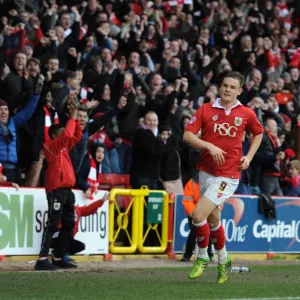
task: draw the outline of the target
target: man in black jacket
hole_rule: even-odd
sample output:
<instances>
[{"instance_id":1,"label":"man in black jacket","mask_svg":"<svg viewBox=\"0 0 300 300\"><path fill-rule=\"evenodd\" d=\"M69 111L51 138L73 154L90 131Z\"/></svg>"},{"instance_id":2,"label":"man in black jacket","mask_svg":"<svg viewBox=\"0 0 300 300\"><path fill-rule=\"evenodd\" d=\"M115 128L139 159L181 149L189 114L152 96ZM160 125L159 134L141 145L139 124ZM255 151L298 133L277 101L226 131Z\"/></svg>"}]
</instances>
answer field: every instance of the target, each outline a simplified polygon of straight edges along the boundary
<instances>
[{"instance_id":1,"label":"man in black jacket","mask_svg":"<svg viewBox=\"0 0 300 300\"><path fill-rule=\"evenodd\" d=\"M131 184L132 188L137 189L144 185L148 186L149 189L159 189L161 186L159 182L160 172L160 167L161 159L165 152L167 152L170 147L169 143L164 144L158 136L158 117L156 113L149 111L145 116L145 128L141 128L136 131L133 138L133 147L132 164L130 176Z\"/></svg>"}]
</instances>

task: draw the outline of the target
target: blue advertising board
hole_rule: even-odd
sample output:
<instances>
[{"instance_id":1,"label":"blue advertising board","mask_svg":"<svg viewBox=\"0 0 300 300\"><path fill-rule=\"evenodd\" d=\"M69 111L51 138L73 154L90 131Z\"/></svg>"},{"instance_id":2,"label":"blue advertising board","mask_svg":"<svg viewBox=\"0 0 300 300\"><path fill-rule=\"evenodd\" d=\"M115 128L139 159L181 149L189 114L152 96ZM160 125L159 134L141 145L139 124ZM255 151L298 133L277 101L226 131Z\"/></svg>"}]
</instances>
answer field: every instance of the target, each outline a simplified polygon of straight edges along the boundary
<instances>
[{"instance_id":1,"label":"blue advertising board","mask_svg":"<svg viewBox=\"0 0 300 300\"><path fill-rule=\"evenodd\" d=\"M235 196L227 200L222 211L222 222L225 231L228 251L239 253L245 252L250 253L265 253L271 250L280 253L300 253L300 198L284 198L274 197L277 215L277 219L270 221L265 218L263 214L258 214L258 198L255 196ZM182 195L176 195L174 218L174 252L181 253L185 244L189 231L188 223L182 202Z\"/></svg>"}]
</instances>

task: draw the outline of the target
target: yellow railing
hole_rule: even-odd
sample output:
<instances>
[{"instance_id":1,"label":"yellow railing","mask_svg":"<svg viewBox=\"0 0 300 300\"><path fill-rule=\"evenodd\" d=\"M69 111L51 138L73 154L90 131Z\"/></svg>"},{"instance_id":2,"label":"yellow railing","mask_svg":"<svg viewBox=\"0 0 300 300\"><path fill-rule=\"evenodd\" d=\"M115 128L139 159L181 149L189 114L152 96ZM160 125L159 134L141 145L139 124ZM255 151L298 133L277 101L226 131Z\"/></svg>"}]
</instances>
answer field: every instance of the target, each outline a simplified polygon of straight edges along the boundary
<instances>
[{"instance_id":1,"label":"yellow railing","mask_svg":"<svg viewBox=\"0 0 300 300\"><path fill-rule=\"evenodd\" d=\"M146 187L142 187L141 189L112 189L110 193L109 222L109 240L110 246L109 248L111 253L135 253L137 250L142 253L163 253L167 250L168 236L168 229L169 201L168 194L164 191L158 191L150 190ZM159 193L163 195L161 224L149 224L146 220L144 224L145 215L144 214L145 208L148 209L148 203L146 198L151 194L149 193ZM124 212L122 212L116 200L116 196L131 196L132 198L129 204ZM144 246L145 241L151 230L154 231L159 242L160 246ZM124 231L129 243L129 246L117 246L117 240L122 230ZM129 217L131 220L131 230L128 228L129 222ZM144 234L144 228L145 227L146 231ZM118 216L114 216L116 212Z\"/></svg>"}]
</instances>

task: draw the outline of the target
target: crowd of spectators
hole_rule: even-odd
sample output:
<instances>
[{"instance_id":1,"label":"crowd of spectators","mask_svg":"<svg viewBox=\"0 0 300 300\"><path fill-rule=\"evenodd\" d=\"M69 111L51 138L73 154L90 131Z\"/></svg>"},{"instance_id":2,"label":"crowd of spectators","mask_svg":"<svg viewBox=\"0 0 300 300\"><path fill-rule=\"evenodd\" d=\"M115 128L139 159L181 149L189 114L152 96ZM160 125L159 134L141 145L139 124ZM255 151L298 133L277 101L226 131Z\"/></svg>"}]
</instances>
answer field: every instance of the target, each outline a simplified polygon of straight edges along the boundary
<instances>
[{"instance_id":1,"label":"crowd of spectators","mask_svg":"<svg viewBox=\"0 0 300 300\"><path fill-rule=\"evenodd\" d=\"M297 129L300 125L300 0L167 0L87 0L0 0L0 160L6 180L25 186L43 186L45 163L43 145L50 125L54 123L66 123L68 119L68 105L75 102L80 107L78 117L82 125L83 137L70 154L77 180L76 186L81 188L88 199L96 191L95 182L91 184L91 169L99 173L130 174L132 188L138 188L144 184L153 189L163 188L170 192L182 192L184 184L193 177L200 154L182 141L184 129L198 107L217 99L221 80L231 70L240 71L245 77L245 86L239 99L242 104L253 109L266 129L262 144L249 170L243 172L241 182L237 192L247 194L264 192L275 195L300 195L300 162L296 159ZM243 147L246 153L250 137L246 135ZM36 89L42 85L42 91L37 104Z\"/></svg>"}]
</instances>

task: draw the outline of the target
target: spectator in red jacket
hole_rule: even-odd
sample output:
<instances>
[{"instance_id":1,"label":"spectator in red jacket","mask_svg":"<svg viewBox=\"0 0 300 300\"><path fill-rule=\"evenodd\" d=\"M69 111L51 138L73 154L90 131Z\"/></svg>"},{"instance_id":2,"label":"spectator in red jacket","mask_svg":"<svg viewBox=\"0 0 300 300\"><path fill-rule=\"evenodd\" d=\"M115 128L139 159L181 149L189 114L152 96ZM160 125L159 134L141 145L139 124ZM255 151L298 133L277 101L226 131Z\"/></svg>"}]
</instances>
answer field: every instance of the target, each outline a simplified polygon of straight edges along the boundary
<instances>
[{"instance_id":1,"label":"spectator in red jacket","mask_svg":"<svg viewBox=\"0 0 300 300\"><path fill-rule=\"evenodd\" d=\"M103 205L105 201L109 200L109 193L106 193L102 199L95 201L89 205L85 206L76 206L74 207L75 211L75 225L73 231L73 238L77 234L81 217L84 217L92 215L96 213L98 209L99 208ZM70 245L70 248L68 252L71 256L84 250L85 248L85 244L75 239L73 239ZM57 231L53 236L51 244L51 248L53 248L52 254L54 261L56 258L56 249L60 247L60 243L59 236L60 231ZM69 255L65 255L64 258L65 261L71 262L73 261L69 256ZM61 221L58 228L61 229L62 227Z\"/></svg>"},{"instance_id":2,"label":"spectator in red jacket","mask_svg":"<svg viewBox=\"0 0 300 300\"><path fill-rule=\"evenodd\" d=\"M49 129L48 135L52 139L44 144L44 151L48 166L46 172L46 191L47 195L49 216L43 237L39 259L35 266L35 270L55 270L59 267L64 268L74 268L78 266L67 262L63 258L66 253L66 249L68 249L73 238L72 233L74 226L74 210L75 198L71 189L75 184L75 175L69 155L70 151L81 138L82 134L82 129L79 121L76 121L78 110L77 106L75 102L69 103L69 120L65 127L61 124L52 124ZM53 235L58 229L58 224L61 219L62 225L59 236L61 246L57 251L57 259L51 263L48 259L48 255Z\"/></svg>"}]
</instances>

